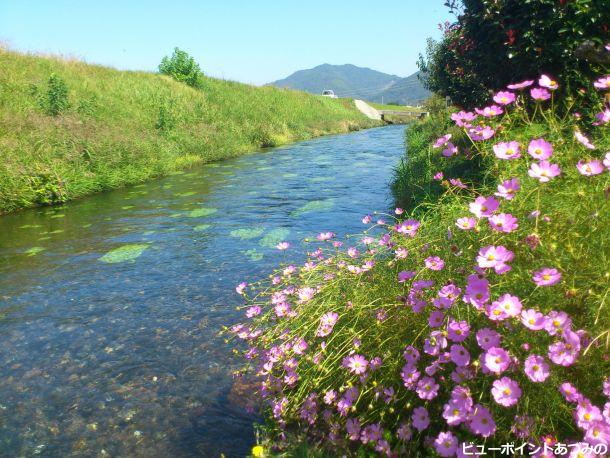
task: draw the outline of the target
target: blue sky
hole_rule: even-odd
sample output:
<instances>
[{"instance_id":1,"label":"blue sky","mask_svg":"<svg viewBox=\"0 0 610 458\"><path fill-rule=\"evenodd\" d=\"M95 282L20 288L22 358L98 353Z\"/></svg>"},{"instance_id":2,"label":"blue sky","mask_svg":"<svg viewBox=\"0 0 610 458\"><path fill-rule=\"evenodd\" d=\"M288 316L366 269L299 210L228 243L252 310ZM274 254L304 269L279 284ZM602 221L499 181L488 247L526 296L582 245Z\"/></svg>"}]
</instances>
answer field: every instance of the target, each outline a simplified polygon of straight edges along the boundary
<instances>
[{"instance_id":1,"label":"blue sky","mask_svg":"<svg viewBox=\"0 0 610 458\"><path fill-rule=\"evenodd\" d=\"M441 0L389 0L385 1L337 0L333 1L307 0L296 1L244 0L197 1L63 0L0 0L0 41L17 50L61 54L123 69L155 70L161 58L177 46L194 56L206 74L260 85L284 77L295 71L325 63L338 64L351 63L406 77L415 71L417 55L424 49L426 37L439 37L438 23L452 19Z\"/></svg>"}]
</instances>

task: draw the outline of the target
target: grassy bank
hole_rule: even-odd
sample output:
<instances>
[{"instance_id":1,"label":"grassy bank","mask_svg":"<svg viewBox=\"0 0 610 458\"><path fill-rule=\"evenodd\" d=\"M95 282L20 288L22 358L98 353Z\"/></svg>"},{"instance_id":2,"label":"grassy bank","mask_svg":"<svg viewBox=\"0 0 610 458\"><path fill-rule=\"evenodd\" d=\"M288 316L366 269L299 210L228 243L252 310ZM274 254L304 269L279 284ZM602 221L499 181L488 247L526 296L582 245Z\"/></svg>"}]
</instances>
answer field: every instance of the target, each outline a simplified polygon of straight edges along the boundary
<instances>
[{"instance_id":1,"label":"grassy bank","mask_svg":"<svg viewBox=\"0 0 610 458\"><path fill-rule=\"evenodd\" d=\"M528 92L517 94L501 116L471 118L472 125L486 128L486 139L478 138L481 132L455 126L444 117L423 121L409 129L407 157L397 171L393 187L396 197L409 206L409 211L365 216L366 233L336 245L333 233L321 234L306 264L297 269L278 268L271 281L250 285L243 290L247 305L245 321L231 330L248 343L244 372L253 371L262 383L260 393L268 402L263 449L271 454L307 445L321 455L374 456L455 456L464 443L484 444L488 451L505 443L602 444L608 441L610 406L609 242L610 134L606 124L556 111L550 102L533 101Z\"/></svg>"},{"instance_id":2,"label":"grassy bank","mask_svg":"<svg viewBox=\"0 0 610 458\"><path fill-rule=\"evenodd\" d=\"M196 90L167 77L152 73L120 71L73 60L22 54L0 49L0 213L37 205L62 202L92 193L140 182L186 167L243 154L261 147L274 146L332 133L340 133L372 126L374 122L367 119L347 100L337 100L269 87L255 87L239 83L203 77L201 90ZM68 103L57 116L49 115L49 79L54 73L67 85Z\"/></svg>"}]
</instances>

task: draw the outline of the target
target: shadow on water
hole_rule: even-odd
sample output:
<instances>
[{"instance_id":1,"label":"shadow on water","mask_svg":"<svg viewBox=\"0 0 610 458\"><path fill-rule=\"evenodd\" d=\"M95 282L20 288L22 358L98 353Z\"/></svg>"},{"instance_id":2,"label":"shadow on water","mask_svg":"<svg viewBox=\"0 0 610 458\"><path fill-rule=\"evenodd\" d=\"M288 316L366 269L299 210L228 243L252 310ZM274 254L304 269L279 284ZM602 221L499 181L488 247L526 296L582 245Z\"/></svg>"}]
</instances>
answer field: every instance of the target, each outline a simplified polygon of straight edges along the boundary
<instances>
[{"instance_id":1,"label":"shadow on water","mask_svg":"<svg viewBox=\"0 0 610 458\"><path fill-rule=\"evenodd\" d=\"M0 456L105 456L220 456L244 456L252 446L254 414L247 413L231 375L237 363L217 331L240 320L234 286L242 280L261 278L280 261L299 261L305 256L301 239L327 229L344 235L361 231L361 215L389 206L387 179L402 153L404 127L392 126L345 135L321 138L187 171L150 183L97 195L60 207L29 210L0 218ZM282 239L295 246L288 253L280 253L272 247Z\"/></svg>"}]
</instances>

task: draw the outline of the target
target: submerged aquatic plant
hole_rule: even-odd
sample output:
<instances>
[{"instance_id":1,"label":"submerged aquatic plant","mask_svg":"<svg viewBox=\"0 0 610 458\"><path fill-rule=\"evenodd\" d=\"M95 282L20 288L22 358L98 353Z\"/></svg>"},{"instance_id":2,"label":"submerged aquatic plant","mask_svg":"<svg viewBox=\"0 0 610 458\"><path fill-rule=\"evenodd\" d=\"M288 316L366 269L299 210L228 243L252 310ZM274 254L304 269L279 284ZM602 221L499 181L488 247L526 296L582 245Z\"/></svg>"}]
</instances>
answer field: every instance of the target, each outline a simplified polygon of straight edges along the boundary
<instances>
[{"instance_id":1,"label":"submerged aquatic plant","mask_svg":"<svg viewBox=\"0 0 610 458\"><path fill-rule=\"evenodd\" d=\"M322 233L312 243L320 244L301 267L281 266L268 281L237 286L246 301L246 321L232 326L230 331L244 342L245 372L259 383L258 394L265 402L268 441L279 451L294 441L307 441L335 452L411 456L464 456L469 443L498 445L519 438L532 447L567 443L584 456L601 456L610 438L610 341L608 233L609 217L608 203L610 135L574 117L562 117L536 103L537 95L500 91L493 99L504 108L477 112L487 123L475 130L477 113L460 112L452 118L463 131L461 138L447 134L431 142L432 154L440 154L450 139L468 144L473 158L493 171L480 187L449 188L427 212L363 217L363 224L371 225L359 242L339 243L333 232ZM558 83L542 75L537 90L554 91ZM529 103L536 107L533 113L523 108ZM589 136L573 134L586 128Z\"/></svg>"}]
</instances>

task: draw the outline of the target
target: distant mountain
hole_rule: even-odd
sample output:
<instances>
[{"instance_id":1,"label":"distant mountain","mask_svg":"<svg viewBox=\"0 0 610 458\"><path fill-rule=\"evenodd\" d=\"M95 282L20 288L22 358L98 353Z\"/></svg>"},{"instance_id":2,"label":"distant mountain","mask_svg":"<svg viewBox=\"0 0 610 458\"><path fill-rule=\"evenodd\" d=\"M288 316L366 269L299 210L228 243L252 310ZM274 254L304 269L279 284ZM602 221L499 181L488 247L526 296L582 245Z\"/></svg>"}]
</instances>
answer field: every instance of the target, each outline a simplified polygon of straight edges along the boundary
<instances>
[{"instance_id":1,"label":"distant mountain","mask_svg":"<svg viewBox=\"0 0 610 458\"><path fill-rule=\"evenodd\" d=\"M431 94L423 86L417 77L417 73L405 78L388 74L367 68L358 67L350 64L340 65L323 64L311 69L297 71L284 79L276 81L270 84L277 87L284 87L321 95L323 90L331 89L340 97L356 98L376 102L407 104L413 104L423 100Z\"/></svg>"}]
</instances>

